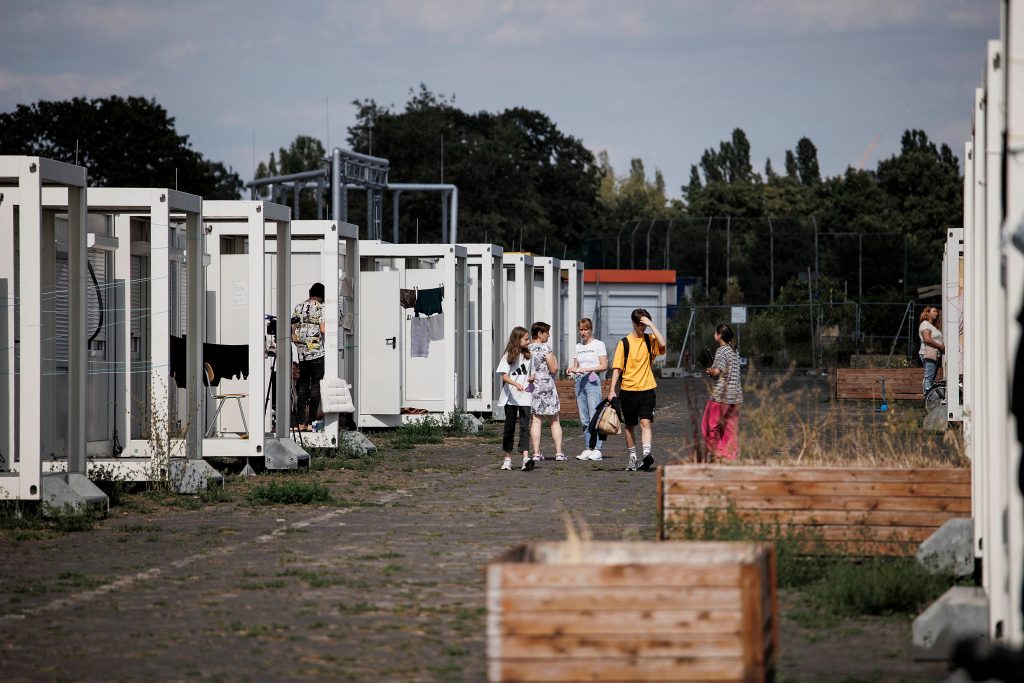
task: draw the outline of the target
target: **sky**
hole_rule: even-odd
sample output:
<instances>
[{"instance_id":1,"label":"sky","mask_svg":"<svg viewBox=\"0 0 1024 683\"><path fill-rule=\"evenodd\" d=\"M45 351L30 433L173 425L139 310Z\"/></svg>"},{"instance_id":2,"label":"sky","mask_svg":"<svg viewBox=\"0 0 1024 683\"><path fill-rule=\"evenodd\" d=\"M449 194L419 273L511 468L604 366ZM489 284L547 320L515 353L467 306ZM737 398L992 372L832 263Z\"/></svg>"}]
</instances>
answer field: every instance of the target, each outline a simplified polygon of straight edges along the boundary
<instances>
[{"instance_id":1,"label":"sky","mask_svg":"<svg viewBox=\"0 0 1024 683\"><path fill-rule=\"evenodd\" d=\"M755 169L763 173L766 158L782 170L785 151L806 135L816 144L823 175L837 175L849 166L869 168L898 151L903 130L917 127L961 157L970 129L974 89L980 85L987 40L999 37L999 3L994 0L301 0L288 3L165 0L159 4L129 0L0 0L0 112L40 100L133 95L156 99L176 120L176 126L206 158L227 163L246 180L252 178L254 164L302 134L318 137L327 147L344 146L347 129L354 121L353 99L369 99L401 109L419 84L452 97L463 111L498 111L517 106L539 110L596 154L606 150L617 174L626 174L632 158L641 158L650 177L659 168L674 199L705 148L717 147L737 126L747 132ZM391 178L391 182L434 182L436 178Z\"/></svg>"}]
</instances>

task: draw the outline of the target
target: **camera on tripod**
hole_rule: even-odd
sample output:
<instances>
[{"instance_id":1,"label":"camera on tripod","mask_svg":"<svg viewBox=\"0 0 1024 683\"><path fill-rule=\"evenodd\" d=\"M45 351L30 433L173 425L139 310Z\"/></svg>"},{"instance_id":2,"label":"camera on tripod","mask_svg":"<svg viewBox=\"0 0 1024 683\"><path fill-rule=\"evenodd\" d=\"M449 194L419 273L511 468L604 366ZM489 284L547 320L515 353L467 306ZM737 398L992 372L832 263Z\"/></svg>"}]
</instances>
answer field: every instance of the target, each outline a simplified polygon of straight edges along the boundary
<instances>
[{"instance_id":1,"label":"camera on tripod","mask_svg":"<svg viewBox=\"0 0 1024 683\"><path fill-rule=\"evenodd\" d=\"M266 334L272 337L276 337L277 333L277 320L276 316L269 314L265 314L266 328ZM300 322L300 318L296 317L292 317L289 324L296 324Z\"/></svg>"}]
</instances>

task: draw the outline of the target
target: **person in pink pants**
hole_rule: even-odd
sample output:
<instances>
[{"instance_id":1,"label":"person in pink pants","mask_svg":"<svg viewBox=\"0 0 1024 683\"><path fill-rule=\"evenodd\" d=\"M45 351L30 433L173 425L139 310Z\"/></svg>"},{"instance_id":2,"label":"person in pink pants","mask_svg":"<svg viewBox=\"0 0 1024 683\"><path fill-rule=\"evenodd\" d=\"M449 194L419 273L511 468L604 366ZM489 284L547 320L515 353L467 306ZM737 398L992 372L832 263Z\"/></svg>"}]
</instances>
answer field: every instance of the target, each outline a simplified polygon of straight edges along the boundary
<instances>
[{"instance_id":1,"label":"person in pink pants","mask_svg":"<svg viewBox=\"0 0 1024 683\"><path fill-rule=\"evenodd\" d=\"M719 345L712 364L704 372L715 380L711 394L702 417L702 431L709 460L719 458L737 460L739 447L738 440L739 408L743 400L742 392L739 355L732 343L734 337L733 332L727 324L721 324L716 329L714 337Z\"/></svg>"}]
</instances>

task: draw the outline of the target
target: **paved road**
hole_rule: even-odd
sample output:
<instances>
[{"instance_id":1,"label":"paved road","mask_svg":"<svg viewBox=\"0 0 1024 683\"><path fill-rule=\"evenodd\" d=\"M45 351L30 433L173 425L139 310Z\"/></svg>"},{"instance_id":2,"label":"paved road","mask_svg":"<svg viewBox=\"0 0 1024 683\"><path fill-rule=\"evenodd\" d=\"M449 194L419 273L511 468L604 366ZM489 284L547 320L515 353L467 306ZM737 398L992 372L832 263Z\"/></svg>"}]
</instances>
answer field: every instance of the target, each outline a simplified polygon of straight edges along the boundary
<instances>
[{"instance_id":1,"label":"paved road","mask_svg":"<svg viewBox=\"0 0 1024 683\"><path fill-rule=\"evenodd\" d=\"M565 539L565 512L580 516L597 539L655 539L655 474L626 472L621 439L603 463L543 462L533 473L499 471L500 451L493 431L482 437L467 437L388 453L373 467L229 480L227 502L134 495L93 530L78 533L4 532L0 537L0 653L4 680L218 680L483 681L485 676L484 565L499 552L526 541ZM661 463L670 451L682 451L693 426L682 382L663 382L654 449ZM329 506L251 506L244 492L270 480L325 483L344 504ZM786 680L817 680L821 649L839 637L856 643L856 628L840 637L784 632ZM882 636L891 653L882 670L900 669L899 680L936 680L937 669L912 665L905 658L908 624L888 622L887 632L860 629L868 653ZM839 648L857 671L872 672L849 647Z\"/></svg>"}]
</instances>

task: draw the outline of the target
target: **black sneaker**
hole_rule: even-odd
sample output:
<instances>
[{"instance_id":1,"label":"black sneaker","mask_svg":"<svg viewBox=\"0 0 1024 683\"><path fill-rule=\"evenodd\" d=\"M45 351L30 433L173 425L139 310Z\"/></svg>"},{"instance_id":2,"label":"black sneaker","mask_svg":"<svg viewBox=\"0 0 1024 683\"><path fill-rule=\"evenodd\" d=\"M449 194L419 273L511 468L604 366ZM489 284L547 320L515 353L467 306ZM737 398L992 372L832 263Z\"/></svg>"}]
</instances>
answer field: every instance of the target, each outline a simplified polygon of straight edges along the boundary
<instances>
[{"instance_id":1,"label":"black sneaker","mask_svg":"<svg viewBox=\"0 0 1024 683\"><path fill-rule=\"evenodd\" d=\"M654 457L649 453L644 456L640 465L638 469L645 471L650 471L654 463Z\"/></svg>"},{"instance_id":2,"label":"black sneaker","mask_svg":"<svg viewBox=\"0 0 1024 683\"><path fill-rule=\"evenodd\" d=\"M521 469L523 471L530 471L534 469L536 465L536 463L532 458L528 458L523 461Z\"/></svg>"}]
</instances>

